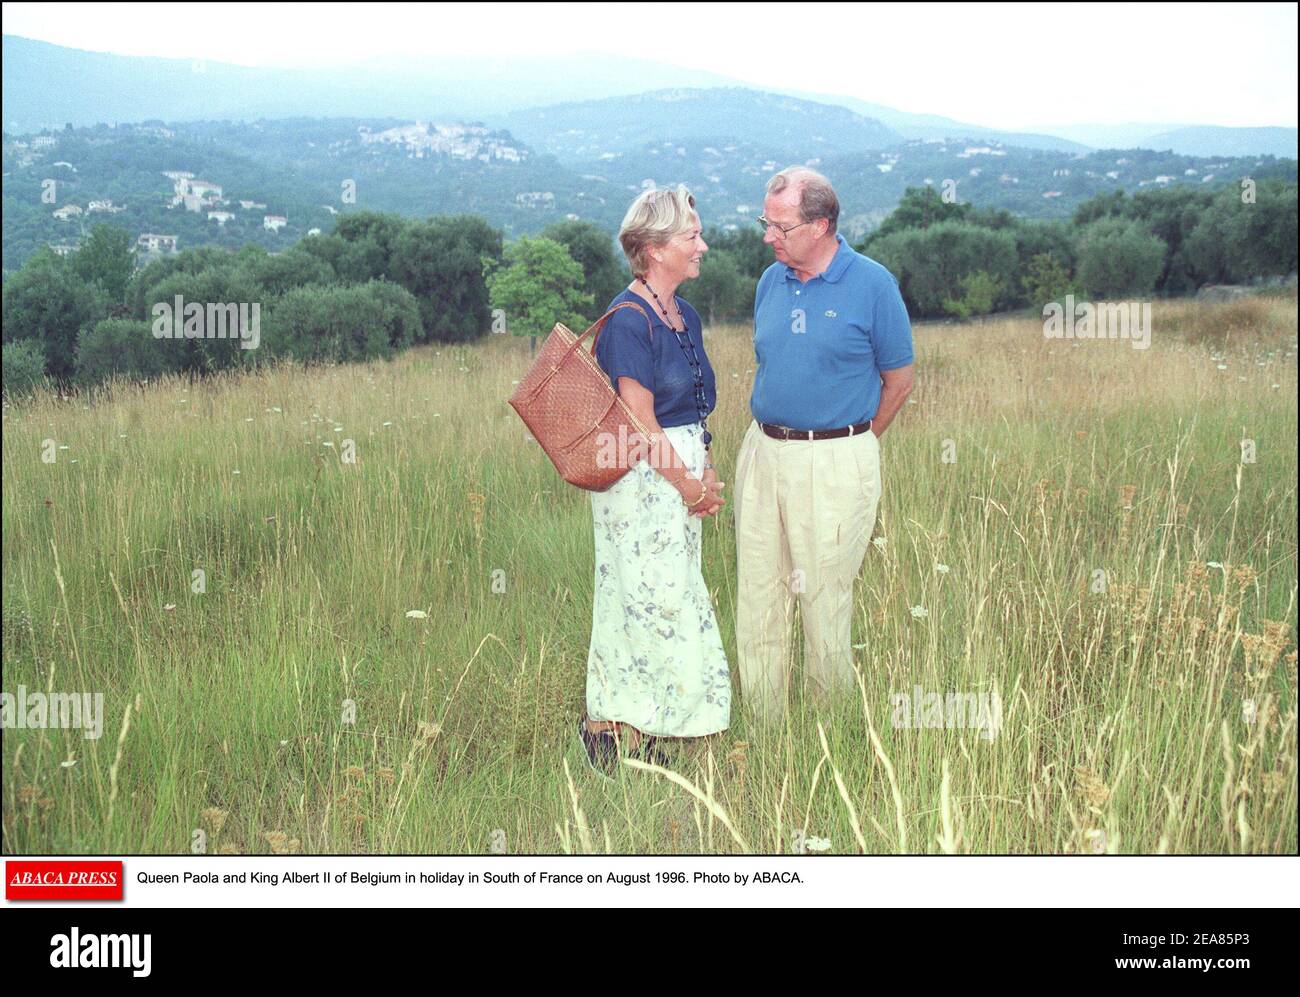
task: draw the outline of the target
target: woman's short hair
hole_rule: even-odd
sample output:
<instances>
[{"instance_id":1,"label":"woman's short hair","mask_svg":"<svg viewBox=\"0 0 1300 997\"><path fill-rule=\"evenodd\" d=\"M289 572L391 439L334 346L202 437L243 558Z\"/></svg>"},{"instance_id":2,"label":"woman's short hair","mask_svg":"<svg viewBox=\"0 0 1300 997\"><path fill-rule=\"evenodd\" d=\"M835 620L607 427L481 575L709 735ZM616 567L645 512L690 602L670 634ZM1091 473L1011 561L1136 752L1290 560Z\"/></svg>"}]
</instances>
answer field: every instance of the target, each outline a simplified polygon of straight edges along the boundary
<instances>
[{"instance_id":1,"label":"woman's short hair","mask_svg":"<svg viewBox=\"0 0 1300 997\"><path fill-rule=\"evenodd\" d=\"M809 222L825 218L828 222L828 234L835 233L840 209L838 199L832 186L825 176L805 166L791 166L777 173L767 182L766 191L769 195L779 193L794 184L799 188L800 198L799 202L800 222Z\"/></svg>"},{"instance_id":2,"label":"woman's short hair","mask_svg":"<svg viewBox=\"0 0 1300 997\"><path fill-rule=\"evenodd\" d=\"M639 276L647 272L650 262L649 252L652 247L663 245L676 235L693 228L698 224L698 214L695 209L695 198L683 184L674 188L651 188L644 191L632 202L622 222L618 237L633 274Z\"/></svg>"}]
</instances>

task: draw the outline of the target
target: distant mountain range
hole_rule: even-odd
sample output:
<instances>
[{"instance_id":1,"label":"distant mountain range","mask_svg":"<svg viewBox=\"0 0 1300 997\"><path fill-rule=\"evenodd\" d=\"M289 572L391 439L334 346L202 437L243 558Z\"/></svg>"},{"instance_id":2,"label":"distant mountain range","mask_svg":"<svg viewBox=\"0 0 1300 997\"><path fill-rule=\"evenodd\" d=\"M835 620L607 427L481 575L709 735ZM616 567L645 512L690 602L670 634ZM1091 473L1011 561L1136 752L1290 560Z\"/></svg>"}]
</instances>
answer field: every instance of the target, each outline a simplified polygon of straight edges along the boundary
<instances>
[{"instance_id":1,"label":"distant mountain range","mask_svg":"<svg viewBox=\"0 0 1300 997\"><path fill-rule=\"evenodd\" d=\"M668 139L681 142L721 138L747 144L761 144L773 150L801 150L804 158L836 153L876 151L904 142L904 136L874 119L840 107L742 88L685 89L680 88L516 111L502 117L499 123L522 141L565 162L581 162L632 150L645 144Z\"/></svg>"},{"instance_id":2,"label":"distant mountain range","mask_svg":"<svg viewBox=\"0 0 1300 997\"><path fill-rule=\"evenodd\" d=\"M1296 160L1247 151L1257 143L1286 144L1286 129L1237 129L1160 125L1121 126L1122 136L1164 136L1160 148L1094 149L1081 141L1034 132L1010 134L937 116L911 114L849 98L769 93L643 61L599 56L579 62L513 60L496 63L390 61L336 71L293 72L88 53L4 36L3 266L10 271L43 244L69 253L97 221L112 222L133 235L175 236L179 246L260 244L275 252L357 210L391 211L408 217L463 213L479 214L511 238L568 218L592 221L613 234L631 198L647 184L689 184L707 226L752 226L768 175L791 163L815 164L834 180L842 201L841 227L855 239L881 223L909 186L950 187L958 200L1031 218L1067 218L1081 201L1106 192L1187 185L1208 189L1249 177L1296 180ZM599 99L558 99L594 89Z\"/></svg>"},{"instance_id":3,"label":"distant mountain range","mask_svg":"<svg viewBox=\"0 0 1300 997\"><path fill-rule=\"evenodd\" d=\"M505 128L443 120L345 118L102 125L23 137L6 135L3 144L3 267L12 271L43 244L68 253L102 220L124 229L134 238L163 236L183 249L209 244L234 249L252 243L277 252L316 232L328 233L339 216L368 209L415 217L468 213L481 216L510 237L537 232L556 221L589 220L613 235L631 199L646 185L689 184L707 226L728 229L754 225L768 175L787 164L809 162L834 180L842 201L841 228L856 239L883 221L908 187L927 185L952 192L958 200L1031 218L1067 218L1081 201L1111 191L1184 186L1211 189L1250 178L1296 180L1296 160L1267 157L1192 157L1146 150L1076 152L1022 148L984 139L903 139L853 112L760 92L727 88L703 91L671 91L551 108L539 120L528 114L518 119L521 129L534 128L540 150ZM657 117L659 106L701 108L699 115ZM693 135L692 121L731 131ZM626 127L628 118L653 121L653 127ZM877 141L892 141L883 149L866 148ZM676 123L685 133L664 132Z\"/></svg>"},{"instance_id":4,"label":"distant mountain range","mask_svg":"<svg viewBox=\"0 0 1300 997\"><path fill-rule=\"evenodd\" d=\"M906 139L939 139L965 137L989 139L1023 148L1063 151L1089 151L1090 145L1058 134L1049 134L1050 128L1029 132L1013 132L959 121L939 115L910 113L849 97L792 92L789 94L813 101L831 102L865 116L875 118ZM1133 147L1134 143L1126 143L1121 146L1100 142L1091 147Z\"/></svg>"},{"instance_id":5,"label":"distant mountain range","mask_svg":"<svg viewBox=\"0 0 1300 997\"><path fill-rule=\"evenodd\" d=\"M1234 128L1189 124L1045 125L1026 132L1012 132L929 114L908 113L848 96L804 93L764 94L731 78L619 54L591 53L569 58L381 58L339 67L308 70L254 68L197 60L123 56L73 49L11 35L3 35L3 129L9 134L122 122L251 121L264 118L327 117L484 122L508 129L537 149L580 160L590 146L711 135L797 148L806 156L816 156L837 145L840 152L884 149L910 139L972 139L1037 150L1085 152L1092 148L1141 148L1198 156L1297 156L1296 128ZM771 124L796 131L761 135L768 120L726 117L734 107L725 96L707 97L710 90L738 88L760 94L766 109L777 113ZM629 106L653 116L657 134L648 122L615 121L612 109ZM575 131L574 142L543 134L556 119ZM634 105L611 105L610 98L641 97ZM663 97L664 92L683 95L674 109Z\"/></svg>"},{"instance_id":6,"label":"distant mountain range","mask_svg":"<svg viewBox=\"0 0 1300 997\"><path fill-rule=\"evenodd\" d=\"M1297 130L1293 128L1271 127L1231 127L1161 123L1133 123L1120 125L1064 125L1051 127L1053 133L1090 147L1167 149L1185 155L1208 156L1272 155L1277 157L1297 158Z\"/></svg>"}]
</instances>

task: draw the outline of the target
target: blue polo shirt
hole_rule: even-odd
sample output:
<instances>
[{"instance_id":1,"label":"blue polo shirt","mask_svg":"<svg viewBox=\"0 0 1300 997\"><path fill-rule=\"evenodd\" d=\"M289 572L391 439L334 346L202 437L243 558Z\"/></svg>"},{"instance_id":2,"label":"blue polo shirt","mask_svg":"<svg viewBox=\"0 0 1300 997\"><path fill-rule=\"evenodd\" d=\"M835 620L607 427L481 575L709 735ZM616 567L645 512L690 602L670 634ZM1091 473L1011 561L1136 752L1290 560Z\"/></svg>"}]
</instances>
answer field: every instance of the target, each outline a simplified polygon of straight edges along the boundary
<instances>
[{"instance_id":1,"label":"blue polo shirt","mask_svg":"<svg viewBox=\"0 0 1300 997\"><path fill-rule=\"evenodd\" d=\"M861 423L876 416L881 396L881 372L914 363L911 326L896 279L883 265L855 251L837 232L838 249L826 270L802 284L791 267L777 261L765 270L757 285L754 318L754 345L757 368L750 404L752 416L761 422L808 430L837 428Z\"/></svg>"},{"instance_id":2,"label":"blue polo shirt","mask_svg":"<svg viewBox=\"0 0 1300 997\"><path fill-rule=\"evenodd\" d=\"M642 310L622 309L611 315L596 341L595 358L617 392L620 375L634 379L653 394L655 417L660 427L667 428L700 423L700 413L696 395L693 370L678 338L653 307L628 288L610 301L607 310L626 300L637 304ZM705 400L705 416L712 412L716 404L716 376L704 348L701 319L695 309L679 296L676 301L685 322L687 333L701 367ZM647 325L647 316L653 324L653 338Z\"/></svg>"}]
</instances>

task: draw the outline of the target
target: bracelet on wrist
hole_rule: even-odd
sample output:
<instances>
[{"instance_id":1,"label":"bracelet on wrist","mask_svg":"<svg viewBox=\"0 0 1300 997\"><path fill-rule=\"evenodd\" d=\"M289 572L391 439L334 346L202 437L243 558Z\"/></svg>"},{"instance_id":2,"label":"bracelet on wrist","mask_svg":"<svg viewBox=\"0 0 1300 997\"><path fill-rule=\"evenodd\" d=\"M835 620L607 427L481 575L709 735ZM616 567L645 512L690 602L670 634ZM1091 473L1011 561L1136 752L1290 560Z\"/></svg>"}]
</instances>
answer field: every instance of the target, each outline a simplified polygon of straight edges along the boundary
<instances>
[{"instance_id":1,"label":"bracelet on wrist","mask_svg":"<svg viewBox=\"0 0 1300 997\"><path fill-rule=\"evenodd\" d=\"M693 508L704 500L708 490L707 487L703 481L699 479L694 479L700 482L700 490L699 494L695 500L687 503L687 508ZM685 501L685 495L683 495L683 501Z\"/></svg>"}]
</instances>

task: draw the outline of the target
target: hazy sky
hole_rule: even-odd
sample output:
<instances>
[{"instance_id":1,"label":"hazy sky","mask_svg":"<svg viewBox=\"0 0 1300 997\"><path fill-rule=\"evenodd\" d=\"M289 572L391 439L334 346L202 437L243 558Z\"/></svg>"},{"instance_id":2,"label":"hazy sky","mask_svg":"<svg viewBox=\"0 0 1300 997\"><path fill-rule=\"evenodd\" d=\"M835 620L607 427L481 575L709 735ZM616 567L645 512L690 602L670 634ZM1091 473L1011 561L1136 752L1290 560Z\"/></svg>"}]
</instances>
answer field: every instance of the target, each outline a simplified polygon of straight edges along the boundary
<instances>
[{"instance_id":1,"label":"hazy sky","mask_svg":"<svg viewBox=\"0 0 1300 997\"><path fill-rule=\"evenodd\" d=\"M1011 130L1045 124L1144 122L1295 126L1297 121L1297 8L1295 4L755 4L313 4L4 3L4 32L66 46L122 54L193 58L260 66L325 66L385 55L556 55L587 51L620 52L732 76L759 86L843 94L909 111L926 112Z\"/></svg>"}]
</instances>

